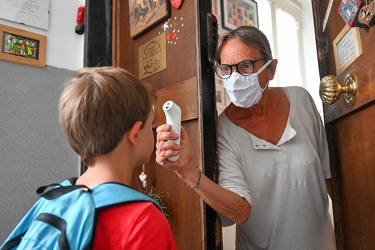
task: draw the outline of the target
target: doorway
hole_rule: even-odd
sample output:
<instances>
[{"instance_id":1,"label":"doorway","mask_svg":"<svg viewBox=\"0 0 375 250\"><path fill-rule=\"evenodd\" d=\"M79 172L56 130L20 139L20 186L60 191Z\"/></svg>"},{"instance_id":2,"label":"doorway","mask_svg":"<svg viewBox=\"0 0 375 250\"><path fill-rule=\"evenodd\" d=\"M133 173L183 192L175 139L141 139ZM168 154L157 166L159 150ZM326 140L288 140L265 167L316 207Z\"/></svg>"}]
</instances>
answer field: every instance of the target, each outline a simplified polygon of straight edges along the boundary
<instances>
[{"instance_id":1,"label":"doorway","mask_svg":"<svg viewBox=\"0 0 375 250\"><path fill-rule=\"evenodd\" d=\"M313 98L320 114L323 120L323 107L322 102L319 96L319 85L320 81L319 70L316 48L312 5L310 0L287 1L279 0L257 0L259 28L266 34L270 42L273 53L273 57L279 60L275 79L270 82L270 87L301 86L307 89ZM230 102L226 94L220 79L216 77L216 95L221 97L217 99L217 109L219 115ZM223 249L230 250L235 248L235 225L223 228L222 232L223 236ZM222 11L221 4L222 0L214 0L212 8L213 14L217 17L219 25L218 26L219 36L228 31L222 27ZM291 46L290 37L294 37L294 44ZM333 220L332 210L331 201L330 206L331 217ZM297 48L291 52L290 47Z\"/></svg>"}]
</instances>

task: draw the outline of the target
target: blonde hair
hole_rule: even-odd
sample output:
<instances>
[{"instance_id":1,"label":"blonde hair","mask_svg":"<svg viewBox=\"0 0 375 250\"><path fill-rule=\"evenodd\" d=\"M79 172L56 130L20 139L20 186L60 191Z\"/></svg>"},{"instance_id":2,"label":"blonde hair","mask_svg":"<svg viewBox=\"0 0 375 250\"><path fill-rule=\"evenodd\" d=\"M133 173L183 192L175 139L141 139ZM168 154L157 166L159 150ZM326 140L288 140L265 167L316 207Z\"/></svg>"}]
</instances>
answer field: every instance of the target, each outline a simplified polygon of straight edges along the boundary
<instances>
[{"instance_id":1,"label":"blonde hair","mask_svg":"<svg viewBox=\"0 0 375 250\"><path fill-rule=\"evenodd\" d=\"M123 136L137 121L142 121L142 128L156 102L156 92L148 85L143 83L130 73L123 69L115 67L95 67L93 68L83 68L78 71L76 75L65 87L60 99L58 108L59 114L59 120L69 144L81 157L83 162L89 166L92 164L93 157L111 152L119 143Z\"/></svg>"}]
</instances>

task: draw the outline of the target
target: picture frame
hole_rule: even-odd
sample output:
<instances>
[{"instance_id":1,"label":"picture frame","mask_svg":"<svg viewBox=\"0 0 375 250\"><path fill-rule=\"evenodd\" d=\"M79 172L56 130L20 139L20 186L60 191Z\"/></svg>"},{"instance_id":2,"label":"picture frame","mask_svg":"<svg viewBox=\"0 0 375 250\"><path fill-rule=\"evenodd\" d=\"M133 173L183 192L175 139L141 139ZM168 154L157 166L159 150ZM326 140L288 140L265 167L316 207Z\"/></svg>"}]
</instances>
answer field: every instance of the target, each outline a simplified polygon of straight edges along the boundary
<instances>
[{"instance_id":1,"label":"picture frame","mask_svg":"<svg viewBox=\"0 0 375 250\"><path fill-rule=\"evenodd\" d=\"M129 14L130 36L134 39L138 37L142 34L154 27L161 22L169 17L170 17L171 8L169 0L129 0Z\"/></svg>"},{"instance_id":2,"label":"picture frame","mask_svg":"<svg viewBox=\"0 0 375 250\"><path fill-rule=\"evenodd\" d=\"M253 0L221 0L221 8L222 24L222 28L229 31L241 26L245 25L258 27L258 11L257 2Z\"/></svg>"},{"instance_id":3,"label":"picture frame","mask_svg":"<svg viewBox=\"0 0 375 250\"><path fill-rule=\"evenodd\" d=\"M45 67L46 57L46 36L7 26L0 24L0 43L1 47L0 52L0 59L32 66L41 67Z\"/></svg>"},{"instance_id":4,"label":"picture frame","mask_svg":"<svg viewBox=\"0 0 375 250\"><path fill-rule=\"evenodd\" d=\"M362 49L360 36L360 32L358 27L352 28L347 25L345 25L333 42L334 55L337 74L341 73L347 67L362 53Z\"/></svg>"}]
</instances>

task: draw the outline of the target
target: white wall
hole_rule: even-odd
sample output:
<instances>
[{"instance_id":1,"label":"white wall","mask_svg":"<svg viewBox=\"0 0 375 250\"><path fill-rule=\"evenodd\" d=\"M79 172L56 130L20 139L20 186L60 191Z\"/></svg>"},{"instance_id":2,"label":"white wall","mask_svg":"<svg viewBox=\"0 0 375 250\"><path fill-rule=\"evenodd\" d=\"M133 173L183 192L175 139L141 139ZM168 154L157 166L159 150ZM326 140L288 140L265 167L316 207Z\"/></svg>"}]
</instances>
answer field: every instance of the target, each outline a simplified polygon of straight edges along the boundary
<instances>
[{"instance_id":1,"label":"white wall","mask_svg":"<svg viewBox=\"0 0 375 250\"><path fill-rule=\"evenodd\" d=\"M48 31L19 24L0 18L0 24L47 36L46 53L46 67L42 68L0 60L0 167L1 171L0 178L0 236L0 245L34 203L38 197L34 191L40 186L59 181L79 174L80 160L76 153L71 149L64 137L58 118L57 111L58 101L66 81L73 77L75 71L83 66L84 35L75 34L76 18L78 7L84 4L85 0L50 0L50 15Z\"/></svg>"},{"instance_id":2,"label":"white wall","mask_svg":"<svg viewBox=\"0 0 375 250\"><path fill-rule=\"evenodd\" d=\"M20 24L3 19L0 19L0 24L6 25L12 27L47 36L46 53L46 64L54 67L72 70L77 70L83 66L83 57L84 35L75 34L76 18L78 7L85 4L85 0L50 0L49 30L48 31Z\"/></svg>"}]
</instances>

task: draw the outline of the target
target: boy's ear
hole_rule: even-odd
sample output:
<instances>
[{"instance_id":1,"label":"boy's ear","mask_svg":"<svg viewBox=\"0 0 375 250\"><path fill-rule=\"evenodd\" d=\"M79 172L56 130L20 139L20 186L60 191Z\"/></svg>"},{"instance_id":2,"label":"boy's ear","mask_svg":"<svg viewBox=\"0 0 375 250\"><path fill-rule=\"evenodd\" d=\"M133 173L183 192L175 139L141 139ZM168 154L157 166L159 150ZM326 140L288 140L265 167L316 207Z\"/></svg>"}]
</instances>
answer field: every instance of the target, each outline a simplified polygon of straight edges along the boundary
<instances>
[{"instance_id":1,"label":"boy's ear","mask_svg":"<svg viewBox=\"0 0 375 250\"><path fill-rule=\"evenodd\" d=\"M142 124L141 120L134 123L134 124L126 134L127 134L128 139L131 143L136 144L138 141L138 133L141 128Z\"/></svg>"}]
</instances>

